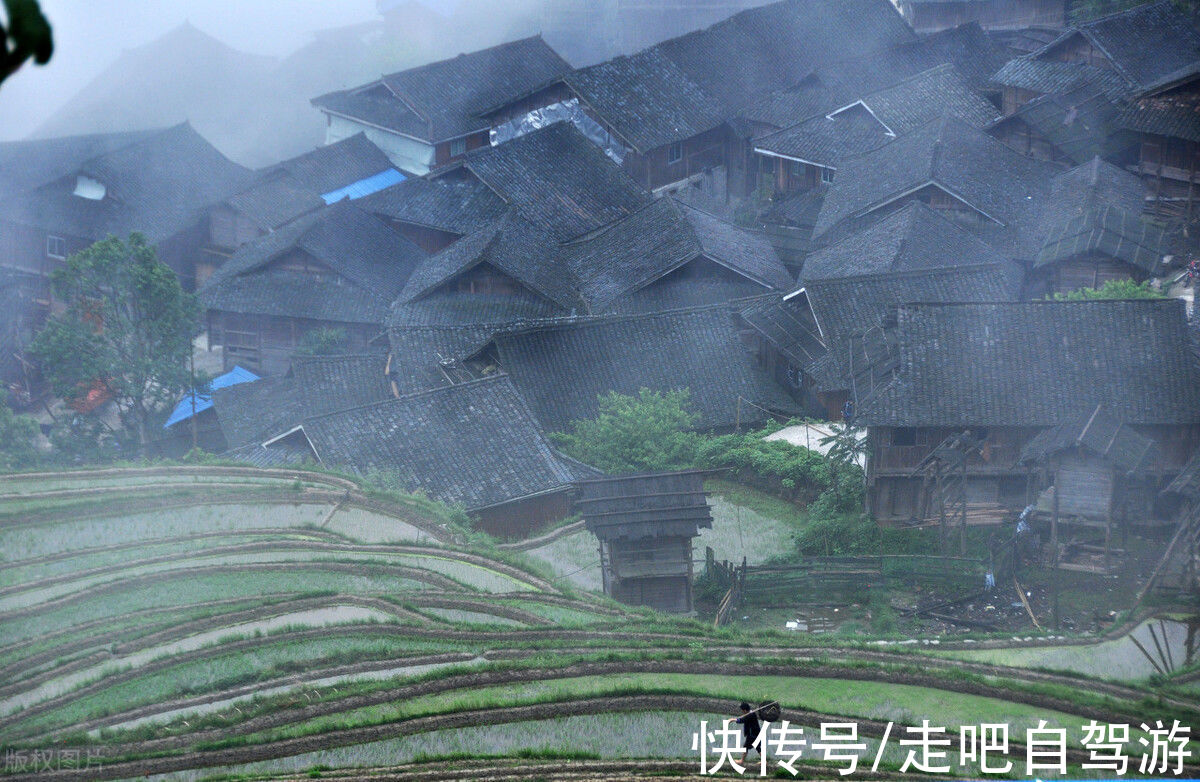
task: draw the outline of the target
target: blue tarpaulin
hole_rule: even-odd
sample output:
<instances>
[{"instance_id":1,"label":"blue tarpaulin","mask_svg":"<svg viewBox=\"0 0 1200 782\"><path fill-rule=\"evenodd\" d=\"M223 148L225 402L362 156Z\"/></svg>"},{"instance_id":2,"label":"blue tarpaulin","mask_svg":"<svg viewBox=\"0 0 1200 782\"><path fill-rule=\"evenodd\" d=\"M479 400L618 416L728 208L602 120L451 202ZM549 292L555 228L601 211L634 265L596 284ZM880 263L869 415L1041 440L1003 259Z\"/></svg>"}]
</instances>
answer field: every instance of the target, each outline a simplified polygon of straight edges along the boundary
<instances>
[{"instance_id":1,"label":"blue tarpaulin","mask_svg":"<svg viewBox=\"0 0 1200 782\"><path fill-rule=\"evenodd\" d=\"M396 169L388 169L380 173L357 181L341 188L320 195L326 204L332 204L347 198L352 200L364 197L404 181L406 177Z\"/></svg>"},{"instance_id":2,"label":"blue tarpaulin","mask_svg":"<svg viewBox=\"0 0 1200 782\"><path fill-rule=\"evenodd\" d=\"M260 380L259 376L236 365L232 370L213 379L204 392L193 392L185 395L172 412L164 424L164 429L213 407L210 391L235 385ZM195 399L194 408L192 398L194 393Z\"/></svg>"}]
</instances>

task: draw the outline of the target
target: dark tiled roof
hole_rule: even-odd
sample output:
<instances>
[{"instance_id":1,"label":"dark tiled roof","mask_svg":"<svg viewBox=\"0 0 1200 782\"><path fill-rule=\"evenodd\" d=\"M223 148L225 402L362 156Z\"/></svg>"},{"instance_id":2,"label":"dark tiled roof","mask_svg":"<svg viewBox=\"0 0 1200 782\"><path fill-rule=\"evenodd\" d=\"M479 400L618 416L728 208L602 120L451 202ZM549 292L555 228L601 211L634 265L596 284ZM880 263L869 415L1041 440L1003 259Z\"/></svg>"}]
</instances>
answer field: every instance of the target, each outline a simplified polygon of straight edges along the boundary
<instances>
[{"instance_id":1,"label":"dark tiled roof","mask_svg":"<svg viewBox=\"0 0 1200 782\"><path fill-rule=\"evenodd\" d=\"M285 172L305 187L320 194L336 190L392 168L392 164L386 155L361 132L340 141L319 147L313 150L270 167L269 172Z\"/></svg>"},{"instance_id":2,"label":"dark tiled roof","mask_svg":"<svg viewBox=\"0 0 1200 782\"><path fill-rule=\"evenodd\" d=\"M845 159L857 156L886 144L894 138L880 121L862 106L855 106L831 116L816 116L798 125L762 137L755 141L755 150L802 161L807 163L837 169Z\"/></svg>"},{"instance_id":3,"label":"dark tiled roof","mask_svg":"<svg viewBox=\"0 0 1200 782\"><path fill-rule=\"evenodd\" d=\"M387 354L377 353L345 355L301 357L293 358L292 371L303 402L303 417L318 415L386 400L394 397L387 375Z\"/></svg>"},{"instance_id":4,"label":"dark tiled roof","mask_svg":"<svg viewBox=\"0 0 1200 782\"><path fill-rule=\"evenodd\" d=\"M945 64L928 70L866 96L863 100L876 116L898 135L910 133L947 114L957 118L974 127L982 128L1000 116L994 106L975 92L960 71L953 64Z\"/></svg>"},{"instance_id":5,"label":"dark tiled roof","mask_svg":"<svg viewBox=\"0 0 1200 782\"><path fill-rule=\"evenodd\" d=\"M757 370L738 338L734 315L728 305L636 316L598 318L496 335L498 358L547 430L565 430L571 421L595 417L599 395L613 391L634 395L642 388L660 391L689 388L698 428L730 427L737 422L740 396L743 423L765 420L760 407L792 413L797 406L772 380Z\"/></svg>"},{"instance_id":6,"label":"dark tiled roof","mask_svg":"<svg viewBox=\"0 0 1200 782\"><path fill-rule=\"evenodd\" d=\"M804 297L785 298L783 294L756 297L739 304L739 314L742 319L793 363L801 368L824 355L825 349Z\"/></svg>"},{"instance_id":7,"label":"dark tiled roof","mask_svg":"<svg viewBox=\"0 0 1200 782\"><path fill-rule=\"evenodd\" d=\"M301 427L323 465L350 469L362 476L376 471L393 476L408 490L421 490L436 500L475 510L547 492L565 489L575 476L551 449L527 406L506 377L500 377L460 384L303 420Z\"/></svg>"},{"instance_id":8,"label":"dark tiled roof","mask_svg":"<svg viewBox=\"0 0 1200 782\"><path fill-rule=\"evenodd\" d=\"M469 153L462 164L531 223L565 240L607 224L635 210L650 201L650 195L569 122L559 122L499 145Z\"/></svg>"},{"instance_id":9,"label":"dark tiled roof","mask_svg":"<svg viewBox=\"0 0 1200 782\"><path fill-rule=\"evenodd\" d=\"M1135 431L1112 411L1098 404L1092 412L1075 416L1063 423L1040 432L1023 447L1019 458L1020 462L1039 463L1061 452L1077 448L1082 448L1107 460L1123 471L1129 472L1155 467L1163 458L1154 441Z\"/></svg>"},{"instance_id":10,"label":"dark tiled roof","mask_svg":"<svg viewBox=\"0 0 1200 782\"><path fill-rule=\"evenodd\" d=\"M830 245L816 250L807 256L800 276L806 284L821 279L947 267L1003 263L1007 258L959 224L943 216L924 204L912 202Z\"/></svg>"},{"instance_id":11,"label":"dark tiled roof","mask_svg":"<svg viewBox=\"0 0 1200 782\"><path fill-rule=\"evenodd\" d=\"M922 40L926 48L941 58L953 63L975 90L986 90L990 85L991 77L1011 55L1006 47L999 44L975 21L923 36Z\"/></svg>"},{"instance_id":12,"label":"dark tiled roof","mask_svg":"<svg viewBox=\"0 0 1200 782\"><path fill-rule=\"evenodd\" d=\"M411 177L401 183L358 200L360 208L398 221L458 234L465 234L478 229L500 216L507 207L503 200L484 184L476 180L464 181Z\"/></svg>"},{"instance_id":13,"label":"dark tiled roof","mask_svg":"<svg viewBox=\"0 0 1200 782\"><path fill-rule=\"evenodd\" d=\"M1103 206L1063 220L1047 238L1035 260L1034 267L1041 267L1077 256L1093 253L1117 259L1144 270L1153 277L1163 272L1162 259L1165 252L1165 238L1163 229L1125 210L1110 206Z\"/></svg>"},{"instance_id":14,"label":"dark tiled roof","mask_svg":"<svg viewBox=\"0 0 1200 782\"><path fill-rule=\"evenodd\" d=\"M349 202L343 201L300 219L279 230L243 247L207 281L198 294L207 309L353 323L382 323L389 306L424 253L419 248ZM301 251L338 274L336 279L303 272L272 268L271 262L292 251Z\"/></svg>"},{"instance_id":15,"label":"dark tiled roof","mask_svg":"<svg viewBox=\"0 0 1200 782\"><path fill-rule=\"evenodd\" d=\"M1061 170L1056 166L1024 157L990 136L950 116L860 157L846 162L827 196L815 230L818 237L840 221L863 215L927 184L935 184L1001 225L1015 224L1026 218L1030 203L1042 204L1053 176Z\"/></svg>"},{"instance_id":16,"label":"dark tiled roof","mask_svg":"<svg viewBox=\"0 0 1200 782\"><path fill-rule=\"evenodd\" d=\"M0 197L4 198L36 188L73 172L88 160L140 142L161 131L150 130L113 133L103 133L22 141L0 142Z\"/></svg>"},{"instance_id":17,"label":"dark tiled roof","mask_svg":"<svg viewBox=\"0 0 1200 782\"><path fill-rule=\"evenodd\" d=\"M1116 121L1118 125L1126 130L1183 139L1194 142L1200 142L1200 100L1179 101L1168 98L1147 98L1139 101L1125 109Z\"/></svg>"},{"instance_id":18,"label":"dark tiled roof","mask_svg":"<svg viewBox=\"0 0 1200 782\"><path fill-rule=\"evenodd\" d=\"M317 97L313 102L318 107L350 116L430 142L446 140L487 128L488 124L478 113L552 80L568 71L570 66L537 35L391 74L370 85Z\"/></svg>"},{"instance_id":19,"label":"dark tiled roof","mask_svg":"<svg viewBox=\"0 0 1200 782\"><path fill-rule=\"evenodd\" d=\"M708 28L658 44L656 48L677 64L690 79L723 105L729 117L771 92L790 88L811 70L856 54L864 55L915 40L915 35L891 4L885 0L817 0L813 2L785 0L739 13Z\"/></svg>"},{"instance_id":20,"label":"dark tiled roof","mask_svg":"<svg viewBox=\"0 0 1200 782\"><path fill-rule=\"evenodd\" d=\"M551 235L532 225L511 210L486 227L465 236L439 252L423 260L409 279L400 297L404 301L412 301L480 264L485 264L513 278L534 292L565 308L582 307L582 302L575 290L574 281L569 272L558 260L558 242Z\"/></svg>"},{"instance_id":21,"label":"dark tiled roof","mask_svg":"<svg viewBox=\"0 0 1200 782\"><path fill-rule=\"evenodd\" d=\"M919 269L901 273L886 273L808 281L804 288L823 338L832 340L863 332L880 326L889 310L899 304L919 302L991 302L1016 300L1020 293L1020 270L1013 263L1001 262L982 265Z\"/></svg>"},{"instance_id":22,"label":"dark tiled roof","mask_svg":"<svg viewBox=\"0 0 1200 782\"><path fill-rule=\"evenodd\" d=\"M695 136L719 126L725 121L722 108L708 95L688 78L673 62L655 48L630 56L620 56L602 63L567 74L563 79L589 108L622 139L637 151L643 153L658 147Z\"/></svg>"},{"instance_id":23,"label":"dark tiled roof","mask_svg":"<svg viewBox=\"0 0 1200 782\"><path fill-rule=\"evenodd\" d=\"M620 305L619 299L637 291L702 256L766 288L787 289L793 282L769 242L763 237L669 197L656 200L627 217L563 246L563 261L577 280L580 291L594 312L601 312Z\"/></svg>"},{"instance_id":24,"label":"dark tiled roof","mask_svg":"<svg viewBox=\"0 0 1200 782\"><path fill-rule=\"evenodd\" d=\"M290 428L306 414L303 396L295 378L265 378L249 383L242 383L212 391L213 405L219 425L229 447L235 449L245 445L258 445Z\"/></svg>"},{"instance_id":25,"label":"dark tiled roof","mask_svg":"<svg viewBox=\"0 0 1200 782\"><path fill-rule=\"evenodd\" d=\"M1010 60L996 72L992 78L997 85L1017 88L1044 94L1062 94L1081 89L1087 89L1116 100L1128 92L1128 86L1116 73L1108 69L1079 63L1037 59L1033 55Z\"/></svg>"},{"instance_id":26,"label":"dark tiled roof","mask_svg":"<svg viewBox=\"0 0 1200 782\"><path fill-rule=\"evenodd\" d=\"M1105 54L1117 72L1139 91L1151 90L1174 83L1184 76L1200 73L1200 33L1188 17L1176 9L1172 0L1147 3L1075 26L1034 56L1045 56L1077 34L1082 35Z\"/></svg>"},{"instance_id":27,"label":"dark tiled roof","mask_svg":"<svg viewBox=\"0 0 1200 782\"><path fill-rule=\"evenodd\" d=\"M0 211L10 220L52 232L87 239L100 239L109 234L123 236L138 230L157 243L197 224L208 207L243 188L252 181L252 173L225 158L186 123L139 138L135 141L87 159L57 179L0 204ZM103 183L107 195L100 201L74 195L78 175Z\"/></svg>"},{"instance_id":28,"label":"dark tiled roof","mask_svg":"<svg viewBox=\"0 0 1200 782\"><path fill-rule=\"evenodd\" d=\"M995 122L993 129L1015 121L1023 122L1075 163L1082 163L1107 152L1108 141L1122 106L1102 94L1083 88L1064 94L1048 94L1040 96L1022 105L1011 115Z\"/></svg>"},{"instance_id":29,"label":"dark tiled roof","mask_svg":"<svg viewBox=\"0 0 1200 782\"><path fill-rule=\"evenodd\" d=\"M291 176L284 174L269 177L253 186L226 199L225 204L252 221L265 232L271 231L298 217L321 208L326 204L317 192L302 185Z\"/></svg>"},{"instance_id":30,"label":"dark tiled roof","mask_svg":"<svg viewBox=\"0 0 1200 782\"><path fill-rule=\"evenodd\" d=\"M311 455L307 448L288 447L279 445L268 448L257 442L252 442L221 454L222 458L262 468L272 468L294 466L312 462Z\"/></svg>"},{"instance_id":31,"label":"dark tiled roof","mask_svg":"<svg viewBox=\"0 0 1200 782\"><path fill-rule=\"evenodd\" d=\"M1183 303L1176 300L1116 300L1073 302L1044 301L1013 304L913 304L899 307L896 331L898 366L891 382L859 410L867 422L882 426L1052 426L1094 410L1098 403L1120 412L1128 424L1194 424L1200 421L1200 374L1190 351Z\"/></svg>"},{"instance_id":32,"label":"dark tiled roof","mask_svg":"<svg viewBox=\"0 0 1200 782\"><path fill-rule=\"evenodd\" d=\"M947 114L958 118L975 127L983 127L999 117L996 109L976 93L952 64L947 63L927 70L870 93L849 85L838 91L843 95L842 103L799 124L758 139L755 147L813 163L835 167L843 159L859 155L883 145L898 135L905 135Z\"/></svg>"}]
</instances>

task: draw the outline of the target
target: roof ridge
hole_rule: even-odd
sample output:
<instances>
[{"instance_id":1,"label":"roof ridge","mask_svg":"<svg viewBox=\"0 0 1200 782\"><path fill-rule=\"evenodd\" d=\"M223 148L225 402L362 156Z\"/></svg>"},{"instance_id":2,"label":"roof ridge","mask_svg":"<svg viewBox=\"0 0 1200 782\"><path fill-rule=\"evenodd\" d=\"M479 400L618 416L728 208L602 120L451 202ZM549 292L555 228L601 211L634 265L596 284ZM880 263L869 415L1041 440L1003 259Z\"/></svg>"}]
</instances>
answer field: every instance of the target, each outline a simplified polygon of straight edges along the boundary
<instances>
[{"instance_id":1,"label":"roof ridge","mask_svg":"<svg viewBox=\"0 0 1200 782\"><path fill-rule=\"evenodd\" d=\"M459 383L440 386L427 390L348 407L302 418L297 426L275 438L277 440L298 428L303 428L305 423L351 412L382 407L421 397L449 391L463 387L482 384L508 378L507 374L502 373L489 377L481 378Z\"/></svg>"},{"instance_id":2,"label":"roof ridge","mask_svg":"<svg viewBox=\"0 0 1200 782\"><path fill-rule=\"evenodd\" d=\"M971 273L978 273L992 269L1002 269L1006 259L992 262L891 271L878 272L867 274L821 278L805 281L801 288L828 286L860 284L865 281L876 281L874 280ZM978 304L983 302L953 302L967 304Z\"/></svg>"},{"instance_id":3,"label":"roof ridge","mask_svg":"<svg viewBox=\"0 0 1200 782\"><path fill-rule=\"evenodd\" d=\"M607 314L566 318L560 322L541 324L509 330L498 331L494 337L511 336L552 328L575 328L605 325L626 321L633 321L659 319L669 316L688 314L697 314L711 311L724 310L732 316L734 309L729 301L692 307L682 307L646 313L629 313Z\"/></svg>"}]
</instances>

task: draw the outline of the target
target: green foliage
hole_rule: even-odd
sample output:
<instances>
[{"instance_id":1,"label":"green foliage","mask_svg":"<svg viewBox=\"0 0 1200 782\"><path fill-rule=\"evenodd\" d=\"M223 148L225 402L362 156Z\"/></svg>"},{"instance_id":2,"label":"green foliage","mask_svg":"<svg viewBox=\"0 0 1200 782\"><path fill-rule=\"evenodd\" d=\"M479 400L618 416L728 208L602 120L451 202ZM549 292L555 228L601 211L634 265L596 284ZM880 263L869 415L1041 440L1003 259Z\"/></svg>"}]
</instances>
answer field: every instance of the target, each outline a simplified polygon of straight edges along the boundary
<instances>
[{"instance_id":1,"label":"green foliage","mask_svg":"<svg viewBox=\"0 0 1200 782\"><path fill-rule=\"evenodd\" d=\"M626 473L680 469L692 466L697 436L687 430L694 424L696 416L687 409L691 393L686 389L662 393L642 388L636 397L612 392L599 396L599 410L596 419L572 421L570 433L551 433L550 438L571 456L610 473Z\"/></svg>"},{"instance_id":2,"label":"green foliage","mask_svg":"<svg viewBox=\"0 0 1200 782\"><path fill-rule=\"evenodd\" d=\"M9 470L20 469L32 466L39 461L39 454L34 443L38 430L37 422L30 416L14 414L8 403L6 395L0 392L0 469Z\"/></svg>"},{"instance_id":3,"label":"green foliage","mask_svg":"<svg viewBox=\"0 0 1200 782\"><path fill-rule=\"evenodd\" d=\"M697 447L694 462L696 466L707 468L731 468L741 480L765 479L776 484L787 499L809 501L831 486L832 475L829 461L818 452L779 440L768 441L763 439L769 432L765 429L741 434L731 434L703 439Z\"/></svg>"},{"instance_id":4,"label":"green foliage","mask_svg":"<svg viewBox=\"0 0 1200 782\"><path fill-rule=\"evenodd\" d=\"M81 398L98 388L110 394L126 429L132 432L143 453L148 441L151 414L173 401L192 384L188 365L193 337L199 329L200 305L194 296L183 291L173 270L160 261L145 237L134 232L127 243L111 236L66 259L65 264L50 275L54 295L66 305L64 311L48 320L31 344L30 353L39 359L44 376L56 394L68 400Z\"/></svg>"},{"instance_id":5,"label":"green foliage","mask_svg":"<svg viewBox=\"0 0 1200 782\"><path fill-rule=\"evenodd\" d=\"M319 327L309 331L302 337L296 350L296 354L302 356L321 356L342 354L347 351L349 344L349 338L345 329L334 327Z\"/></svg>"},{"instance_id":6,"label":"green foliage","mask_svg":"<svg viewBox=\"0 0 1200 782\"><path fill-rule=\"evenodd\" d=\"M48 63L54 50L52 31L36 0L4 0L4 5L9 27L0 26L0 83L32 58L39 66Z\"/></svg>"},{"instance_id":7,"label":"green foliage","mask_svg":"<svg viewBox=\"0 0 1200 782\"><path fill-rule=\"evenodd\" d=\"M878 554L880 550L880 528L861 512L848 513L837 509L832 492L826 492L808 508L808 524L797 533L796 538L798 554L814 556L842 556Z\"/></svg>"},{"instance_id":8,"label":"green foliage","mask_svg":"<svg viewBox=\"0 0 1200 782\"><path fill-rule=\"evenodd\" d=\"M1129 279L1107 281L1099 288L1083 288L1063 294L1058 293L1049 298L1058 301L1072 301L1118 299L1162 299L1166 297L1163 293L1151 287L1148 281L1139 284Z\"/></svg>"}]
</instances>

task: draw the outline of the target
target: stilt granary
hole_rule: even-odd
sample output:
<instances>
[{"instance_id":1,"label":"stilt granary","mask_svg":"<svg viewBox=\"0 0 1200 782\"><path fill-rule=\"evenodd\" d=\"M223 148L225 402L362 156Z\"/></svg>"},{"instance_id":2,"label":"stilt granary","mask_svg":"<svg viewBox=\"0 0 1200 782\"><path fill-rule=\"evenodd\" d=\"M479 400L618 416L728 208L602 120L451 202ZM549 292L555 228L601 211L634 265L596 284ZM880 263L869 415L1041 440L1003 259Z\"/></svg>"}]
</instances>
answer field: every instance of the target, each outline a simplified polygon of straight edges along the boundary
<instances>
[{"instance_id":1,"label":"stilt granary","mask_svg":"<svg viewBox=\"0 0 1200 782\"><path fill-rule=\"evenodd\" d=\"M646 605L665 612L686 613L693 610L693 572L692 539L704 528L712 526L712 519L703 485L704 471L689 471L614 477L579 482L576 507L583 517L587 527L599 539L604 592L613 598L629 604Z\"/></svg>"}]
</instances>

